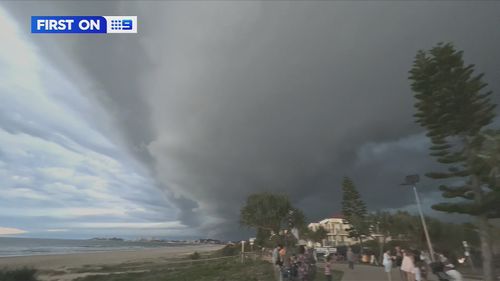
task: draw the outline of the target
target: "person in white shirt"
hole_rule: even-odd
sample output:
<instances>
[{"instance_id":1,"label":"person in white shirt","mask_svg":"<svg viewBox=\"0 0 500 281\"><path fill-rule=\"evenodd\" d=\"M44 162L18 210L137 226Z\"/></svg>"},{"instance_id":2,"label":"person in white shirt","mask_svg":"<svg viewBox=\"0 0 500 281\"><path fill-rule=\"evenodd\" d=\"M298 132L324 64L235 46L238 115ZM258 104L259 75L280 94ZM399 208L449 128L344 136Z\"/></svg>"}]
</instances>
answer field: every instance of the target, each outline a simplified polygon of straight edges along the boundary
<instances>
[{"instance_id":1,"label":"person in white shirt","mask_svg":"<svg viewBox=\"0 0 500 281\"><path fill-rule=\"evenodd\" d=\"M451 277L453 281L463 281L463 278L461 274L449 260L450 259L446 258L443 254L440 254L439 259L440 257L440 261L444 264L444 270L447 275Z\"/></svg>"},{"instance_id":2,"label":"person in white shirt","mask_svg":"<svg viewBox=\"0 0 500 281\"><path fill-rule=\"evenodd\" d=\"M393 263L392 258L390 254L390 250L388 250L384 253L383 258L383 263L384 269L388 276L388 281L392 281L392 269Z\"/></svg>"},{"instance_id":3,"label":"person in white shirt","mask_svg":"<svg viewBox=\"0 0 500 281\"><path fill-rule=\"evenodd\" d=\"M421 270L422 262L416 262L415 265L413 273L415 277L415 281L422 281L422 277Z\"/></svg>"}]
</instances>

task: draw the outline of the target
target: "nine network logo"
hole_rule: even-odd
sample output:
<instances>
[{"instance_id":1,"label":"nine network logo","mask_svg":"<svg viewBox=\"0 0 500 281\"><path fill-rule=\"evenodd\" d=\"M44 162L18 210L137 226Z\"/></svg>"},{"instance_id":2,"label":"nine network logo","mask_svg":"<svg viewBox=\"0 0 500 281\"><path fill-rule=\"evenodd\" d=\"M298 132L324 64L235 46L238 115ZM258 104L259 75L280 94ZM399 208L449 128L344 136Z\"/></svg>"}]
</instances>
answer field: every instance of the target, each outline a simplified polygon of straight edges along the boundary
<instances>
[{"instance_id":1,"label":"nine network logo","mask_svg":"<svg viewBox=\"0 0 500 281\"><path fill-rule=\"evenodd\" d=\"M31 16L31 32L34 33L107 33L105 34L114 33L137 33L137 16Z\"/></svg>"}]
</instances>

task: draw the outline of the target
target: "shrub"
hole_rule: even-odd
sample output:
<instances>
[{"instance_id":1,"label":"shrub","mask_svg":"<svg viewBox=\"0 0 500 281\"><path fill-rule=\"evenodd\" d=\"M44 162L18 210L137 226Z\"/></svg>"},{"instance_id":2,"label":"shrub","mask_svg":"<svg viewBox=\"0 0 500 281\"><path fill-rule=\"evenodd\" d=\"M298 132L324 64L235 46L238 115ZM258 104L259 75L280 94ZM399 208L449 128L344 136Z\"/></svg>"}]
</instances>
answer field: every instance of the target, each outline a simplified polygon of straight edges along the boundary
<instances>
[{"instance_id":1,"label":"shrub","mask_svg":"<svg viewBox=\"0 0 500 281\"><path fill-rule=\"evenodd\" d=\"M197 252L192 253L194 254L189 255L189 258L193 260L195 260L200 259L201 255Z\"/></svg>"},{"instance_id":2,"label":"shrub","mask_svg":"<svg viewBox=\"0 0 500 281\"><path fill-rule=\"evenodd\" d=\"M238 247L234 245L226 245L225 247L220 250L219 251L219 255L224 256L233 256L239 254L239 252L240 252Z\"/></svg>"},{"instance_id":3,"label":"shrub","mask_svg":"<svg viewBox=\"0 0 500 281\"><path fill-rule=\"evenodd\" d=\"M36 269L28 268L20 268L22 269L6 270L8 269L0 270L0 280L3 281L37 281L36 276Z\"/></svg>"}]
</instances>

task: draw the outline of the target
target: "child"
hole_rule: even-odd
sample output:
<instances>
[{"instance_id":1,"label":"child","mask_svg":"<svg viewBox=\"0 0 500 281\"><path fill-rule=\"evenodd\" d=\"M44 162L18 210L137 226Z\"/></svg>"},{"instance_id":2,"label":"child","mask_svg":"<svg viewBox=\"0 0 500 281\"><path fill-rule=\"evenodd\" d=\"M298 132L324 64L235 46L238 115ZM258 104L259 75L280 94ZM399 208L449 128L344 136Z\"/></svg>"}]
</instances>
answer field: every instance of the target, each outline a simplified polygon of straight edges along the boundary
<instances>
[{"instance_id":1,"label":"child","mask_svg":"<svg viewBox=\"0 0 500 281\"><path fill-rule=\"evenodd\" d=\"M325 271L324 274L326 278L326 281L332 281L332 258L331 254L326 257L325 267Z\"/></svg>"},{"instance_id":2,"label":"child","mask_svg":"<svg viewBox=\"0 0 500 281\"><path fill-rule=\"evenodd\" d=\"M422 281L422 278L421 269L423 265L423 262L421 261L417 261L419 262L415 262L415 266L413 270L414 275L415 277L415 281Z\"/></svg>"}]
</instances>

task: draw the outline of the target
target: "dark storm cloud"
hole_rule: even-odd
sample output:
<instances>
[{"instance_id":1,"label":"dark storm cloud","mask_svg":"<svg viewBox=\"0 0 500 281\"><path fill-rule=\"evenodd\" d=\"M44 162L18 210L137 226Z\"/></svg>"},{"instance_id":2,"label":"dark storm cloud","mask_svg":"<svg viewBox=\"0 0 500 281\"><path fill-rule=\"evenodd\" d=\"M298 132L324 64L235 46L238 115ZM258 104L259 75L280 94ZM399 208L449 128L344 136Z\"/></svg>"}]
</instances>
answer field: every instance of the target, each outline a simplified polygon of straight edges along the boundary
<instances>
[{"instance_id":1,"label":"dark storm cloud","mask_svg":"<svg viewBox=\"0 0 500 281\"><path fill-rule=\"evenodd\" d=\"M146 100L142 97L140 78L152 69L152 58L143 52L140 41L133 37L121 36L111 39L102 36L80 37L65 37L42 36L29 38L41 47L41 51L60 66L65 74L77 82L84 93L104 106L107 114L112 118L111 125L119 127L125 145L129 146L130 151L145 163L150 163L151 159L148 153L144 151L145 145L154 140L154 133L151 128L151 122ZM47 1L36 3L25 3L5 2L5 6L10 9L25 29L29 29L29 19L31 15L52 14L90 14L109 15L120 14L122 5L116 1L101 2L87 1L68 3ZM107 130L102 122L101 116L95 116L95 126L101 126L101 130ZM128 6L135 6L132 2ZM91 77L87 81L86 77Z\"/></svg>"},{"instance_id":2,"label":"dark storm cloud","mask_svg":"<svg viewBox=\"0 0 500 281\"><path fill-rule=\"evenodd\" d=\"M138 36L76 37L51 37L43 43L47 46L58 45L70 60L83 69L92 85L94 94L110 113L123 132L123 140L149 167L174 204L181 209L181 220L211 233L234 231L239 209L248 193L270 191L286 193L314 219L340 211L340 181L344 175L352 176L372 209L405 207L413 201L410 193L398 196L402 179L408 173L425 173L436 166L426 151L428 142L413 121L413 101L407 76L417 49L428 48L441 41L450 41L465 52L465 59L476 64L496 93L500 92L498 63L500 46L498 23L500 4L492 2L473 3L461 2L391 2L236 2L155 2L99 4L95 3L54 3L62 11L99 14L130 14L139 16L139 32ZM16 15L27 15L28 4L9 4ZM423 191L433 190L433 182L423 182Z\"/></svg>"}]
</instances>

